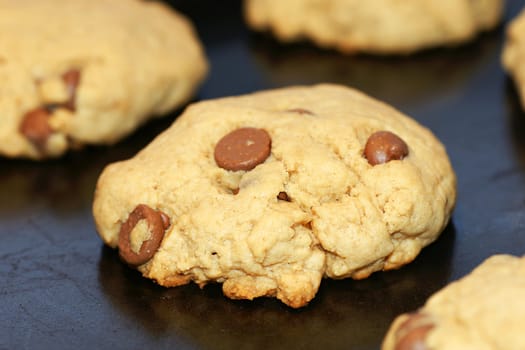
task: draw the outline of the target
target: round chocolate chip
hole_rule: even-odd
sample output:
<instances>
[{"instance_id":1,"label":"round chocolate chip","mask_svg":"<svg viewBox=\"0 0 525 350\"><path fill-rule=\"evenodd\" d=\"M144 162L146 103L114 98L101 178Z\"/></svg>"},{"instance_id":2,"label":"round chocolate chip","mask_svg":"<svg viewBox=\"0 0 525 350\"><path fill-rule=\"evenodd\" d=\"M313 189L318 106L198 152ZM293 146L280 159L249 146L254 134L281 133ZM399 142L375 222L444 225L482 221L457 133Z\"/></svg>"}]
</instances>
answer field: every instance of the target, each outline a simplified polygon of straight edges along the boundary
<instances>
[{"instance_id":1,"label":"round chocolate chip","mask_svg":"<svg viewBox=\"0 0 525 350\"><path fill-rule=\"evenodd\" d=\"M425 342L427 336L430 330L434 328L434 324L428 315L418 312L410 315L410 317L403 323L400 326L396 332L396 341L395 350L424 350L428 349Z\"/></svg>"},{"instance_id":2,"label":"round chocolate chip","mask_svg":"<svg viewBox=\"0 0 525 350\"><path fill-rule=\"evenodd\" d=\"M161 244L166 229L169 225L169 219L167 215L161 212L155 210L144 204L140 204L130 213L127 219L121 226L118 239L119 254L122 260L131 265L136 266L143 264L151 259ZM146 221L149 233L149 238L143 241L138 252L133 251L131 243L131 234L135 226L142 220Z\"/></svg>"},{"instance_id":3,"label":"round chocolate chip","mask_svg":"<svg viewBox=\"0 0 525 350\"><path fill-rule=\"evenodd\" d=\"M271 139L268 133L263 129L247 127L237 129L226 135L218 142L215 148L214 157L218 166L224 169L236 171L239 170L250 170L263 163L270 154L271 148Z\"/></svg>"},{"instance_id":4,"label":"round chocolate chip","mask_svg":"<svg viewBox=\"0 0 525 350\"><path fill-rule=\"evenodd\" d=\"M399 137L393 133L388 131L378 131L370 136L365 146L364 155L370 164L374 165L386 163L392 160L401 160L408 155L409 152L407 144Z\"/></svg>"},{"instance_id":5,"label":"round chocolate chip","mask_svg":"<svg viewBox=\"0 0 525 350\"><path fill-rule=\"evenodd\" d=\"M62 77L63 82L65 83L67 88L69 97L67 101L63 105L64 107L74 112L76 109L76 96L77 88L80 82L80 71L76 69L71 69L63 74Z\"/></svg>"},{"instance_id":6,"label":"round chocolate chip","mask_svg":"<svg viewBox=\"0 0 525 350\"><path fill-rule=\"evenodd\" d=\"M45 107L42 107L31 110L25 114L19 127L19 131L32 143L40 150L44 149L46 144L49 137L53 132L53 130L49 124L50 111Z\"/></svg>"}]
</instances>

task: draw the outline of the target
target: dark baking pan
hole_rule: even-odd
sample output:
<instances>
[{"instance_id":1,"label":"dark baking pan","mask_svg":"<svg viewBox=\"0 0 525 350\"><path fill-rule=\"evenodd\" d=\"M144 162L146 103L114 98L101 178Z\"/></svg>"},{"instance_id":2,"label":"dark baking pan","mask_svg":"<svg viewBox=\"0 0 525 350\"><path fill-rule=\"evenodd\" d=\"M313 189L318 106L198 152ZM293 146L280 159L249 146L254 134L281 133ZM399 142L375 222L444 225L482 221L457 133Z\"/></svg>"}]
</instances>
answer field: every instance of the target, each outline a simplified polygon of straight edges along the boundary
<instances>
[{"instance_id":1,"label":"dark baking pan","mask_svg":"<svg viewBox=\"0 0 525 350\"><path fill-rule=\"evenodd\" d=\"M130 157L170 124L180 111L151 123L114 147L90 148L47 163L1 159L0 167L0 349L367 349L378 349L389 324L397 314L418 308L428 296L451 281L463 276L488 256L497 253L524 254L525 250L525 116L520 108L514 85L501 69L500 58L505 26L521 7L520 1L508 1L504 25L462 48L432 50L413 56L379 58L367 56L346 57L333 52L319 50L307 44L283 46L267 36L251 33L243 24L240 1L185 0L170 3L192 18L205 45L211 64L210 76L196 98L205 99L288 85L333 82L353 86L393 105L431 129L445 144L458 177L458 201L451 222L438 240L423 251L414 262L397 271L376 273L366 280L323 281L318 294L308 307L294 311L275 300L233 301L222 297L220 285L210 285L201 290L195 284L165 290L122 264L115 251L105 248L95 232L91 211L94 187L98 176L106 163Z\"/></svg>"}]
</instances>

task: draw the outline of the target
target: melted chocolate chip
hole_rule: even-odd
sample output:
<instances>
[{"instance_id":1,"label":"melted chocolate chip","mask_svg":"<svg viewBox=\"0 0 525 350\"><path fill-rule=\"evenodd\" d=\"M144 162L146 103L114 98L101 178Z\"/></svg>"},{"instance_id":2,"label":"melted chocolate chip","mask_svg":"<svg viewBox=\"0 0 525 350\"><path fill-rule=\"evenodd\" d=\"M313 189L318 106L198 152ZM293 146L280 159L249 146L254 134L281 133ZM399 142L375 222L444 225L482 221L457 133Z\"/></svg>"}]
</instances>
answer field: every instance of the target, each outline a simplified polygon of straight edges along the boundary
<instances>
[{"instance_id":1,"label":"melted chocolate chip","mask_svg":"<svg viewBox=\"0 0 525 350\"><path fill-rule=\"evenodd\" d=\"M54 132L49 123L50 112L45 108L37 108L30 111L25 114L20 125L19 130L25 137L41 151L45 148L49 136Z\"/></svg>"},{"instance_id":2,"label":"melted chocolate chip","mask_svg":"<svg viewBox=\"0 0 525 350\"><path fill-rule=\"evenodd\" d=\"M246 127L237 129L226 135L218 142L215 148L214 157L218 166L224 169L236 171L241 170L250 170L263 163L270 154L271 150L271 139L268 133L263 129Z\"/></svg>"},{"instance_id":3,"label":"melted chocolate chip","mask_svg":"<svg viewBox=\"0 0 525 350\"><path fill-rule=\"evenodd\" d=\"M364 155L371 165L376 165L386 163L392 160L401 160L408 155L409 152L407 144L399 137L393 133L388 131L378 131L370 136L365 146Z\"/></svg>"},{"instance_id":4,"label":"melted chocolate chip","mask_svg":"<svg viewBox=\"0 0 525 350\"><path fill-rule=\"evenodd\" d=\"M118 239L119 254L122 260L131 265L136 266L141 265L149 261L157 251L163 239L166 228L169 227L169 217L165 214L155 210L144 204L140 204L130 213L127 219L121 226ZM146 221L150 237L142 242L138 252L133 251L131 243L131 233L135 227L142 219Z\"/></svg>"}]
</instances>

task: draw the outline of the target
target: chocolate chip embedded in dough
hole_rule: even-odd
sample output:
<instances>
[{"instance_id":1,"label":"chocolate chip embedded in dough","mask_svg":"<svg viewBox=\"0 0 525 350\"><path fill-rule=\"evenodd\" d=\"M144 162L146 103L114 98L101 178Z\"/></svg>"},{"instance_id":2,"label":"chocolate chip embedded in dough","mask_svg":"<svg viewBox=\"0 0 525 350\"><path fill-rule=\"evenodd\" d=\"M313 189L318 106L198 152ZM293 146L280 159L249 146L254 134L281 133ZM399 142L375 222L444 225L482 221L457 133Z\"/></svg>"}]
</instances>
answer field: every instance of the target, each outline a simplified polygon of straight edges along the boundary
<instances>
[{"instance_id":1,"label":"chocolate chip embedded in dough","mask_svg":"<svg viewBox=\"0 0 525 350\"><path fill-rule=\"evenodd\" d=\"M286 192L282 191L277 195L277 197L278 199L284 201L288 201L289 203L290 199Z\"/></svg>"},{"instance_id":2,"label":"chocolate chip embedded in dough","mask_svg":"<svg viewBox=\"0 0 525 350\"><path fill-rule=\"evenodd\" d=\"M216 144L214 155L215 160L218 166L224 169L236 171L241 170L251 170L266 160L270 154L271 150L271 139L269 135L264 129L260 129L249 127L246 127L237 129L226 135Z\"/></svg>"},{"instance_id":3,"label":"chocolate chip embedded in dough","mask_svg":"<svg viewBox=\"0 0 525 350\"><path fill-rule=\"evenodd\" d=\"M25 114L19 127L19 131L33 144L40 150L44 150L48 139L53 132L53 130L49 124L49 118L51 114L48 109L44 107L40 107L29 111Z\"/></svg>"},{"instance_id":4,"label":"chocolate chip embedded in dough","mask_svg":"<svg viewBox=\"0 0 525 350\"><path fill-rule=\"evenodd\" d=\"M62 75L62 79L66 85L69 97L67 101L62 106L74 112L76 109L76 102L77 88L80 82L81 74L79 70L75 69L71 69Z\"/></svg>"},{"instance_id":5,"label":"chocolate chip embedded in dough","mask_svg":"<svg viewBox=\"0 0 525 350\"><path fill-rule=\"evenodd\" d=\"M392 160L401 160L407 156L409 152L407 144L399 137L393 133L388 131L378 131L370 136L365 146L364 155L370 164L374 165L386 163Z\"/></svg>"},{"instance_id":6,"label":"chocolate chip embedded in dough","mask_svg":"<svg viewBox=\"0 0 525 350\"><path fill-rule=\"evenodd\" d=\"M424 350L428 349L425 342L427 335L434 327L434 321L427 315L421 312L417 312L410 315L408 319L400 325L396 332L396 339L395 350Z\"/></svg>"},{"instance_id":7,"label":"chocolate chip embedded in dough","mask_svg":"<svg viewBox=\"0 0 525 350\"><path fill-rule=\"evenodd\" d=\"M141 265L149 261L156 252L160 245L164 236L167 226L169 226L169 219L166 214L155 210L144 204L140 204L130 213L127 219L121 226L118 239L119 254L122 260L131 265L136 266ZM133 251L131 243L131 234L135 227L141 220L145 220L149 234L149 238L143 241L138 252Z\"/></svg>"}]
</instances>

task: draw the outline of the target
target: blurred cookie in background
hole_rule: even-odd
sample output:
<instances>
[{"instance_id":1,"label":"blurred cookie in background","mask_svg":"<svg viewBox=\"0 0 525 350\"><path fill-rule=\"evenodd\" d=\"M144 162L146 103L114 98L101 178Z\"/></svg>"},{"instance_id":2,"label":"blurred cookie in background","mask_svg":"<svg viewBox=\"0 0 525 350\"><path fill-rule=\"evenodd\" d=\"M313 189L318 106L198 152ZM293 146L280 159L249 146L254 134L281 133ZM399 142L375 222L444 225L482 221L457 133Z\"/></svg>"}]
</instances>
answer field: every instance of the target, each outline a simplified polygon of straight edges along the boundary
<instances>
[{"instance_id":1,"label":"blurred cookie in background","mask_svg":"<svg viewBox=\"0 0 525 350\"><path fill-rule=\"evenodd\" d=\"M70 149L89 144L112 144L129 134L152 117L165 115L189 100L207 74L207 60L191 23L184 17L160 2L136 0L26 0L20 1L0 0L0 31L2 35L0 42L0 115L0 156L40 159L60 156Z\"/></svg>"},{"instance_id":2,"label":"blurred cookie in background","mask_svg":"<svg viewBox=\"0 0 525 350\"><path fill-rule=\"evenodd\" d=\"M504 5L504 0L407 0L403 1L389 0L293 0L288 1L274 0L245 0L244 5L245 18L250 27L258 31L271 31L280 41L289 42L307 39L321 47L334 49L347 54L361 52L376 54L408 54L431 47L454 46L470 41L481 32L494 28L500 21Z\"/></svg>"}]
</instances>

